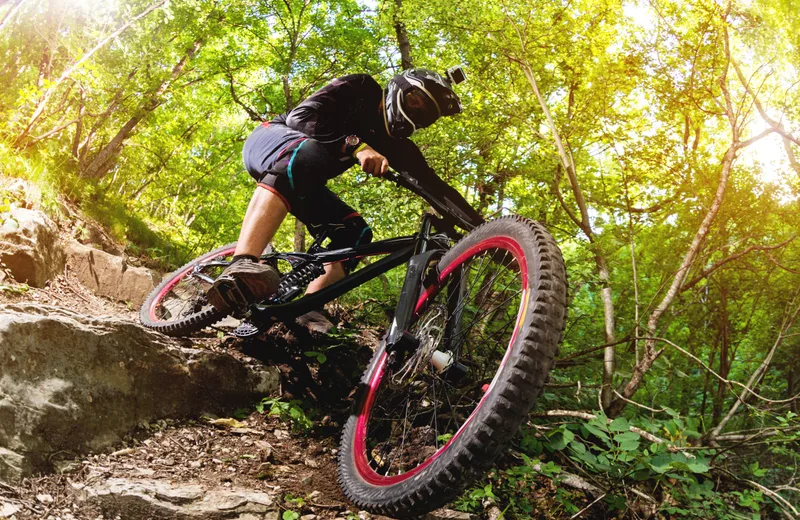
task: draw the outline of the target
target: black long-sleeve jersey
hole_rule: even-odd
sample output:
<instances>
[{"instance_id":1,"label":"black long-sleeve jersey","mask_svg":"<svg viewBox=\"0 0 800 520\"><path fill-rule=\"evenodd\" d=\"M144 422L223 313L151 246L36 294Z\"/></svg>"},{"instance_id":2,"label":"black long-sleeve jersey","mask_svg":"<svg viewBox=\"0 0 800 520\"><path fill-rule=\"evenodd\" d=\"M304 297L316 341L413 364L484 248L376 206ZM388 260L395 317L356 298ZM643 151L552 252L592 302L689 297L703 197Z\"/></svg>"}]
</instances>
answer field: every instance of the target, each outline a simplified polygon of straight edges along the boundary
<instances>
[{"instance_id":1,"label":"black long-sleeve jersey","mask_svg":"<svg viewBox=\"0 0 800 520\"><path fill-rule=\"evenodd\" d=\"M393 169L407 172L428 192L441 202L462 215L464 219L476 226L485 220L472 208L462 195L441 179L428 164L418 147L410 139L404 138L395 139L389 135L381 108L383 89L371 76L364 74L354 74L338 78L316 92L301 103L286 115L278 116L273 122L285 125L310 137L325 145L331 154L343 162L343 171L355 164L355 160L344 154L344 141L347 136L355 135L385 157ZM437 201L427 200L435 207Z\"/></svg>"}]
</instances>

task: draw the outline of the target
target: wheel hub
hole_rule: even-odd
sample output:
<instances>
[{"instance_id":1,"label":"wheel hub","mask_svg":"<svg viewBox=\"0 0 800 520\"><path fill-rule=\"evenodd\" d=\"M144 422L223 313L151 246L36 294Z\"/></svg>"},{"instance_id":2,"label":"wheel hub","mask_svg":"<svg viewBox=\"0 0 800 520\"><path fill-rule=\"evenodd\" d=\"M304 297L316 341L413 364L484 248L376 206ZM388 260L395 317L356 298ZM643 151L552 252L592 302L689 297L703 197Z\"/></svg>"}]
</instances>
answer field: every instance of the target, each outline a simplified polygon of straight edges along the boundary
<instances>
[{"instance_id":1,"label":"wheel hub","mask_svg":"<svg viewBox=\"0 0 800 520\"><path fill-rule=\"evenodd\" d=\"M448 317L448 312L446 306L441 304L434 304L429 307L419 320L414 334L419 341L419 347L400 368L390 376L390 384L394 387L403 387L416 379L417 375L429 369L432 356L442 342Z\"/></svg>"}]
</instances>

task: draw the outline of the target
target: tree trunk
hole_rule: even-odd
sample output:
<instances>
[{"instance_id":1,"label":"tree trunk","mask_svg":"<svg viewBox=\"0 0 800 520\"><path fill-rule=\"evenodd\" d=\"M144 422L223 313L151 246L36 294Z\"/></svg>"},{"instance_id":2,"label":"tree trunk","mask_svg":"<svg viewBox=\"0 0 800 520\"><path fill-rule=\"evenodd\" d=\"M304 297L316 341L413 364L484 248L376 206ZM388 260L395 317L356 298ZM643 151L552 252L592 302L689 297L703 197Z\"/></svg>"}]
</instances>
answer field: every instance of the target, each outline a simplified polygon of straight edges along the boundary
<instances>
[{"instance_id":1,"label":"tree trunk","mask_svg":"<svg viewBox=\"0 0 800 520\"><path fill-rule=\"evenodd\" d=\"M700 411L700 417L703 421L705 418L705 413L709 389L710 376L710 372L706 370L703 389L703 396ZM708 366L712 367L714 363L716 357L716 353L719 342L719 336L715 340L710 352L709 357Z\"/></svg>"},{"instance_id":2,"label":"tree trunk","mask_svg":"<svg viewBox=\"0 0 800 520\"><path fill-rule=\"evenodd\" d=\"M295 216L294 242L294 252L302 252L306 250L305 241L305 225Z\"/></svg>"},{"instance_id":3,"label":"tree trunk","mask_svg":"<svg viewBox=\"0 0 800 520\"><path fill-rule=\"evenodd\" d=\"M604 316L604 328L605 342L609 345L604 351L604 363L601 393L601 403L604 410L608 410L613 400L613 375L615 368L615 317L612 290L610 284L610 274L605 257L596 241L590 221L586 201L577 179L576 169L571 152L562 140L546 102L540 92L532 68L527 61L518 61L532 89L538 100L550 128L561 161L560 164L565 170L580 213L580 219L570 211L560 198L560 191L559 198L568 215L584 233L592 244L592 248L601 286L601 295L603 300ZM574 103L574 96L570 97Z\"/></svg>"},{"instance_id":4,"label":"tree trunk","mask_svg":"<svg viewBox=\"0 0 800 520\"><path fill-rule=\"evenodd\" d=\"M140 107L137 111L123 126L106 146L97 154L89 165L80 173L83 177L94 179L102 178L111 168L115 159L122 150L124 143L130 136L137 124L147 115L158 107L162 102L161 97L176 79L180 76L189 60L195 56L202 44L202 40L196 40L192 46L173 68L171 76L163 81L156 90Z\"/></svg>"},{"instance_id":5,"label":"tree trunk","mask_svg":"<svg viewBox=\"0 0 800 520\"><path fill-rule=\"evenodd\" d=\"M413 64L411 56L411 48L406 28L401 19L400 14L402 10L402 0L394 0L396 8L394 14L394 25L398 42L398 46L401 54L401 69L405 70L413 68Z\"/></svg>"},{"instance_id":6,"label":"tree trunk","mask_svg":"<svg viewBox=\"0 0 800 520\"><path fill-rule=\"evenodd\" d=\"M658 322L663 314L672 303L678 295L689 271L698 255L708 233L711 225L720 209L727 188L727 184L735 157L737 148L736 144L732 144L726 152L723 158L720 178L716 192L710 208L696 233L667 293L648 319L648 331L651 338L657 335ZM622 396L629 400L638 389L651 366L664 351L664 348L656 350L656 339L648 339L645 343L645 353L639 365L635 366L633 375L622 391ZM613 415L619 414L627 404L624 400L618 399L613 404L608 414ZM734 137L734 143L739 141Z\"/></svg>"},{"instance_id":7,"label":"tree trunk","mask_svg":"<svg viewBox=\"0 0 800 520\"><path fill-rule=\"evenodd\" d=\"M729 322L727 304L727 292L724 286L721 289L720 304L721 308L720 313L719 330L720 338L719 374L722 378L727 380L730 370L730 358L729 349L730 345ZM724 398L728 388L727 384L720 380L714 397L712 415L712 424L717 424L721 417Z\"/></svg>"}]
</instances>

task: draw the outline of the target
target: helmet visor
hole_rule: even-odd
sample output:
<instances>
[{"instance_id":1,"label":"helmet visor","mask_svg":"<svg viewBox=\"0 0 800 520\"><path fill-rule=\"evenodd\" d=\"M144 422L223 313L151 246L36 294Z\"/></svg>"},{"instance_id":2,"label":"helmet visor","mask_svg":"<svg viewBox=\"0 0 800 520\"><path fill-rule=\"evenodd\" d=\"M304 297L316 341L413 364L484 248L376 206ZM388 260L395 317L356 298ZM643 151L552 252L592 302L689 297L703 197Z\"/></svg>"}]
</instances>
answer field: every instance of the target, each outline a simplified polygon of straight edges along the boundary
<instances>
[{"instance_id":1,"label":"helmet visor","mask_svg":"<svg viewBox=\"0 0 800 520\"><path fill-rule=\"evenodd\" d=\"M439 117L438 110L432 99L424 92L418 88L413 88L403 93L402 107L405 114L414 124L418 128L424 128L434 123Z\"/></svg>"}]
</instances>

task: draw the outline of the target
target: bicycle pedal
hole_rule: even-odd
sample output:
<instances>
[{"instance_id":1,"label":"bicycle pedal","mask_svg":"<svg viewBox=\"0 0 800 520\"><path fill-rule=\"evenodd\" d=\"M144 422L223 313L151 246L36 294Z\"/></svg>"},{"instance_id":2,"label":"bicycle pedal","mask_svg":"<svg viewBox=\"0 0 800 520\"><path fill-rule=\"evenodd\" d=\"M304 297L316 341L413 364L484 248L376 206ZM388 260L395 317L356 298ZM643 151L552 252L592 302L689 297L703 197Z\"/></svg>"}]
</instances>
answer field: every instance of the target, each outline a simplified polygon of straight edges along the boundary
<instances>
[{"instance_id":1,"label":"bicycle pedal","mask_svg":"<svg viewBox=\"0 0 800 520\"><path fill-rule=\"evenodd\" d=\"M237 328L233 331L233 335L241 339L251 338L261 333L261 329L255 325L251 323L246 321L242 321Z\"/></svg>"}]
</instances>

